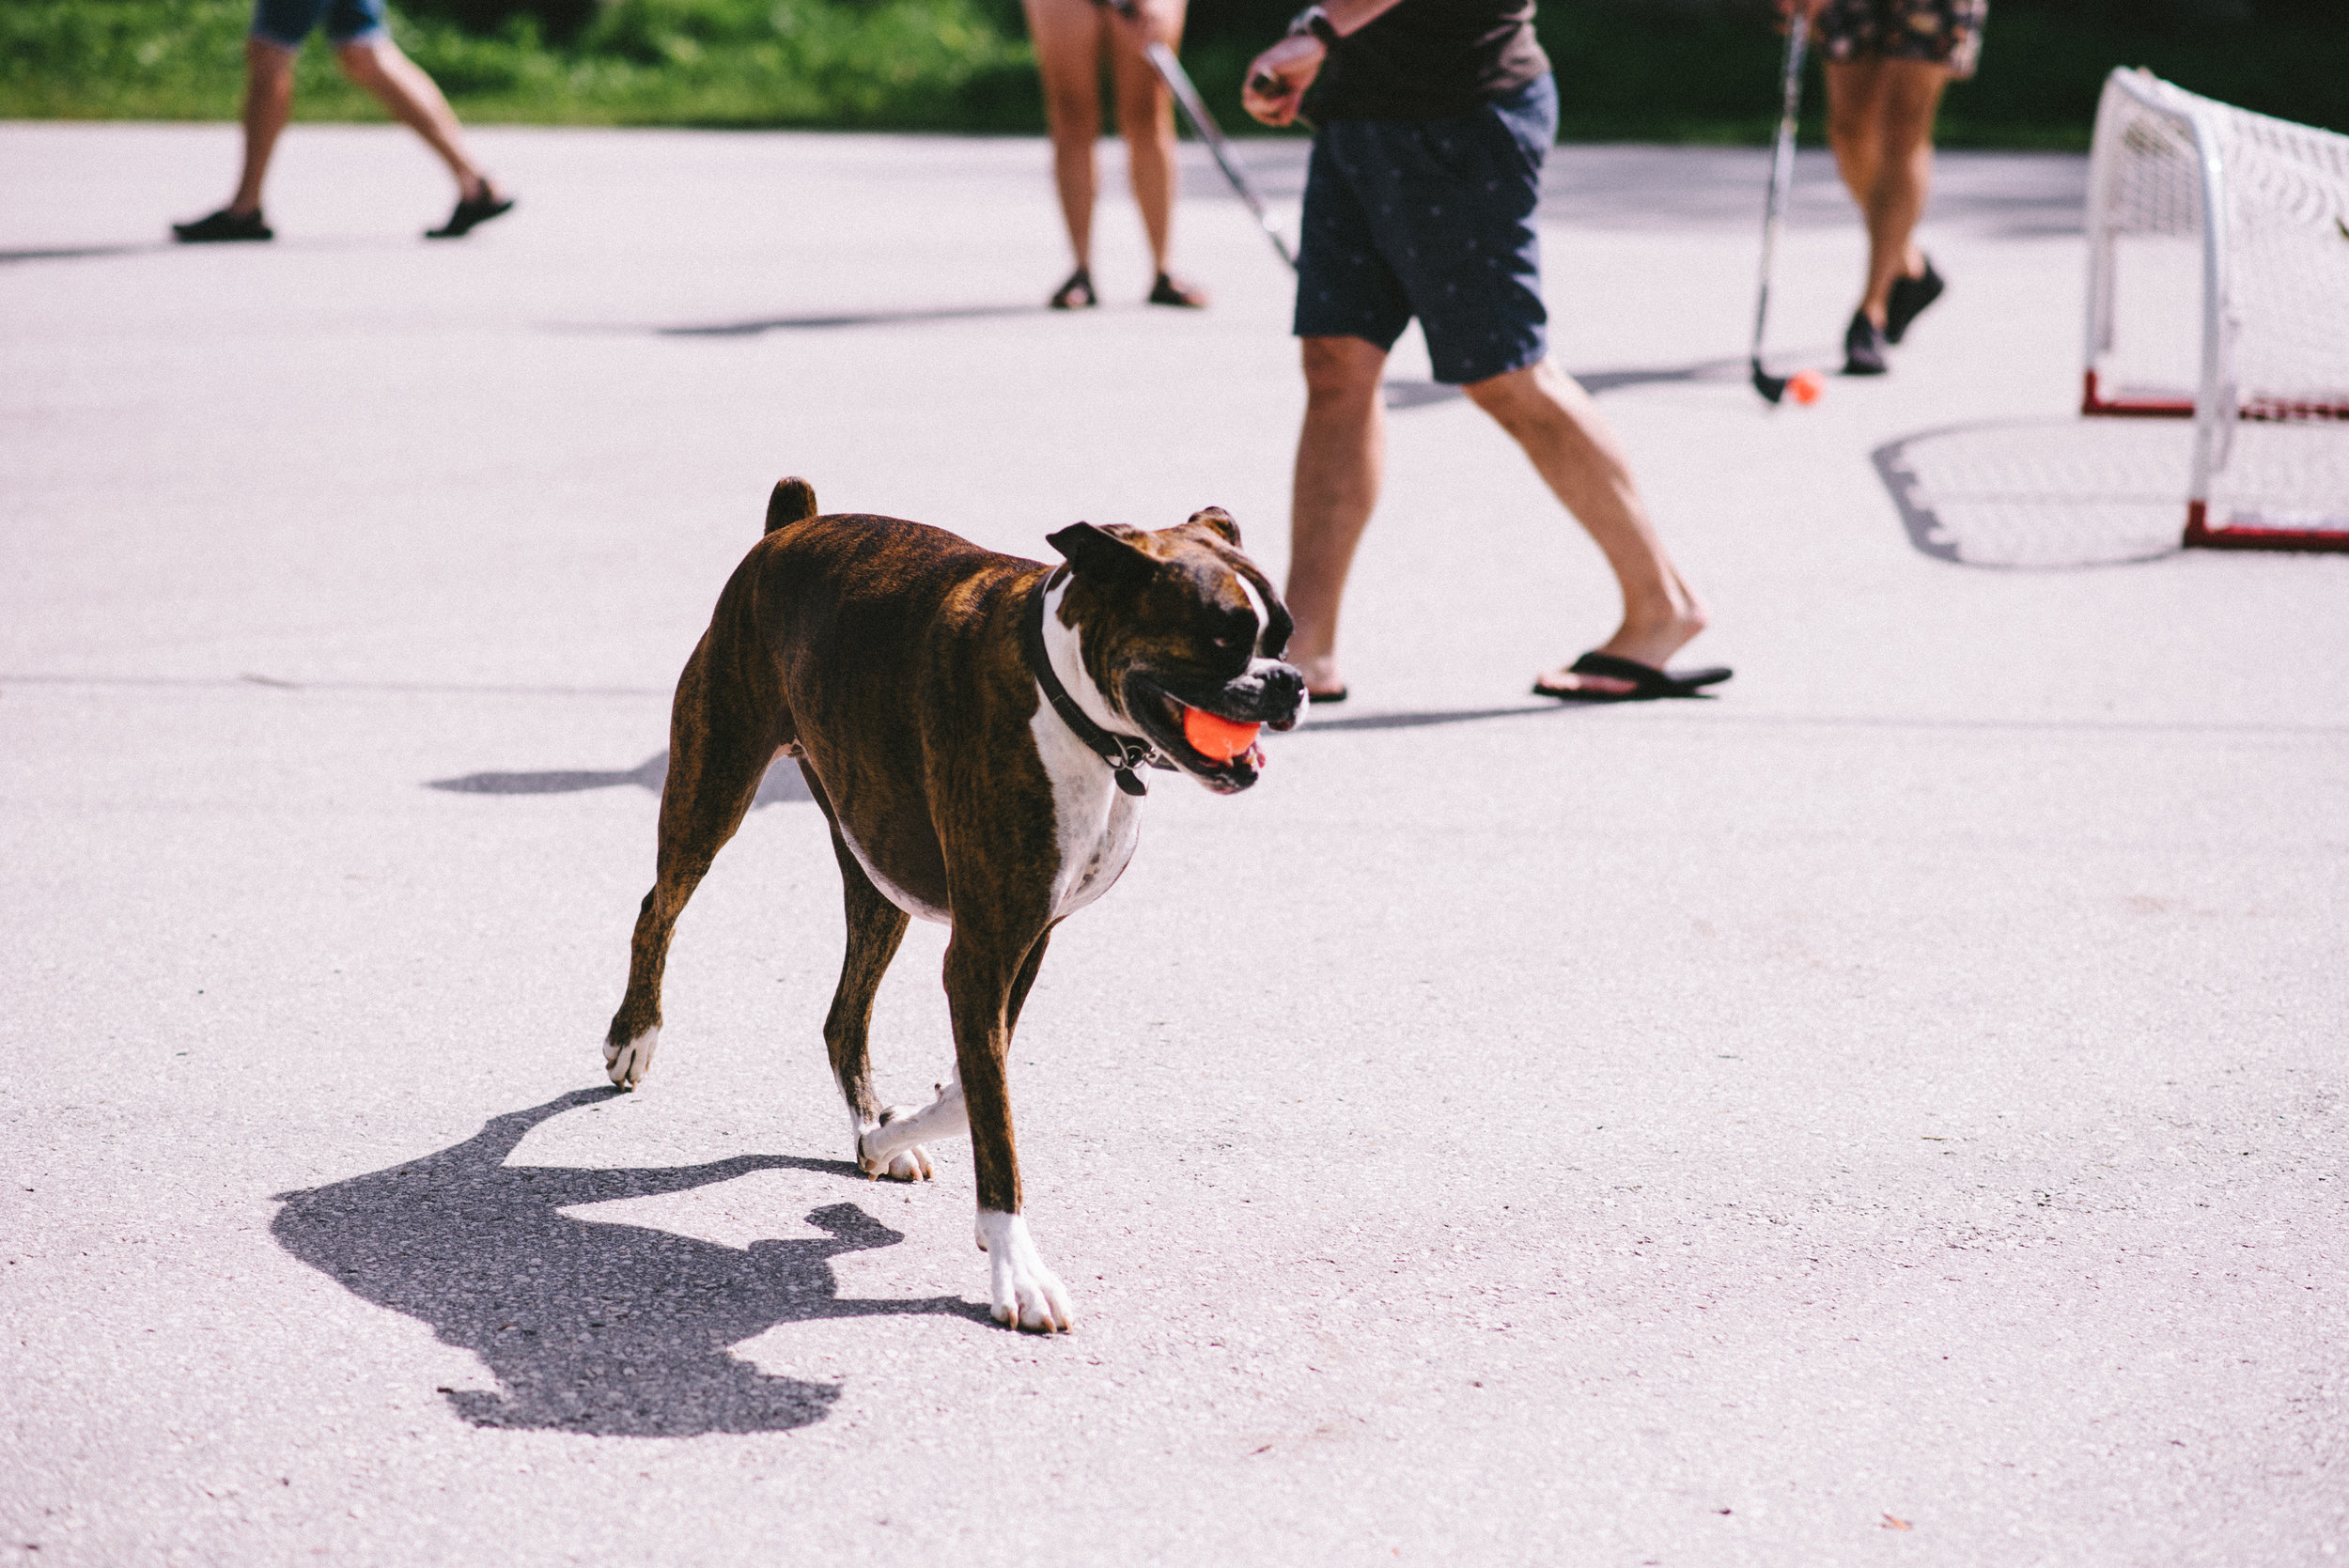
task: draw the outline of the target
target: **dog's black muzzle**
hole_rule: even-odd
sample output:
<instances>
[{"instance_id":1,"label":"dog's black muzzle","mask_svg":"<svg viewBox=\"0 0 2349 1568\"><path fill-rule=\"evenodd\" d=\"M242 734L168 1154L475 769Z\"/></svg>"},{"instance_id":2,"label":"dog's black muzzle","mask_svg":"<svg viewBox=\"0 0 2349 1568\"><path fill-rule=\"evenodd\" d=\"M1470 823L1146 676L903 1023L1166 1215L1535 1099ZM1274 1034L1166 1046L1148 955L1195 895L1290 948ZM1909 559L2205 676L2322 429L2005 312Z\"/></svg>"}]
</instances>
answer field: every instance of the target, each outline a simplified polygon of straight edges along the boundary
<instances>
[{"instance_id":1,"label":"dog's black muzzle","mask_svg":"<svg viewBox=\"0 0 2349 1568\"><path fill-rule=\"evenodd\" d=\"M1206 756L1191 745L1185 734L1185 709L1196 708L1228 722L1284 731L1293 728L1306 706L1306 686L1300 671L1280 660L1256 660L1243 675L1232 681L1202 688L1164 683L1147 672L1129 672L1123 684L1124 706L1153 745L1177 767L1219 793L1234 793L1255 783L1265 760L1260 747L1253 745L1227 760Z\"/></svg>"}]
</instances>

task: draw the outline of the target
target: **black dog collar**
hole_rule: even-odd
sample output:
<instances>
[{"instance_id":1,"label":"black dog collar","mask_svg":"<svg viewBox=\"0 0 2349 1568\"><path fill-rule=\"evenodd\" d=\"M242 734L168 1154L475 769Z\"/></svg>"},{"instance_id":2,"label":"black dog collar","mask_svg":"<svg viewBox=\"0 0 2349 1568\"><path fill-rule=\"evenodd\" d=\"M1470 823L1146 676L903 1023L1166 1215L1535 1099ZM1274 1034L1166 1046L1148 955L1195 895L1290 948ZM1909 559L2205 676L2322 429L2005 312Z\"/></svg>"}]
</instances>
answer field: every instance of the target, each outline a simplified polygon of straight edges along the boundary
<instances>
[{"instance_id":1,"label":"black dog collar","mask_svg":"<svg viewBox=\"0 0 2349 1568\"><path fill-rule=\"evenodd\" d=\"M1106 731L1091 720L1070 695L1051 666L1044 637L1047 592L1052 575L1049 573L1033 593L1025 619L1024 650L1031 671L1057 715L1086 746L1097 753L1112 770L1118 789L1130 796L1145 796L1148 787L1135 770L1145 764L1159 764L1154 746L1144 740Z\"/></svg>"}]
</instances>

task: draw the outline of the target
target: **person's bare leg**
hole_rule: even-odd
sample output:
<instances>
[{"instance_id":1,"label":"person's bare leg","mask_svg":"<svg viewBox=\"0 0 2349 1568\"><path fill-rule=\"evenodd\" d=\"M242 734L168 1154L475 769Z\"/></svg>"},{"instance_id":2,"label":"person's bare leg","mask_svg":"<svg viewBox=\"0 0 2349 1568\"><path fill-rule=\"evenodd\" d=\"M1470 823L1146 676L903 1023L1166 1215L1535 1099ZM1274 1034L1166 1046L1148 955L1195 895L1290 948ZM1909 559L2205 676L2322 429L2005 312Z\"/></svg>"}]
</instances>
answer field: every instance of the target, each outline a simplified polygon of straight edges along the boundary
<instances>
[{"instance_id":1,"label":"person's bare leg","mask_svg":"<svg viewBox=\"0 0 2349 1568\"><path fill-rule=\"evenodd\" d=\"M1173 211L1178 186L1173 104L1171 95L1142 52L1146 39L1128 25L1112 29L1112 57L1120 132L1127 145L1130 185L1141 212L1153 260L1154 274L1168 272Z\"/></svg>"},{"instance_id":2,"label":"person's bare leg","mask_svg":"<svg viewBox=\"0 0 2349 1568\"><path fill-rule=\"evenodd\" d=\"M1949 78L1949 68L1930 62L1870 59L1826 65L1829 107L1829 137L1843 180L1862 214L1870 240L1868 269L1859 310L1881 328L1895 278L1922 276L1924 259L1912 241L1929 193L1932 153L1931 132L1940 95Z\"/></svg>"},{"instance_id":3,"label":"person's bare leg","mask_svg":"<svg viewBox=\"0 0 2349 1568\"><path fill-rule=\"evenodd\" d=\"M1087 0L1025 0L1025 10L1037 57L1053 151L1055 185L1077 268L1089 270L1092 216L1095 195L1095 147L1100 132L1099 63L1106 9Z\"/></svg>"},{"instance_id":4,"label":"person's bare leg","mask_svg":"<svg viewBox=\"0 0 2349 1568\"><path fill-rule=\"evenodd\" d=\"M1894 280L1923 275L1924 261L1912 238L1929 197L1933 150L1931 136L1940 97L1950 74L1947 67L1930 62L1895 60L1883 62L1884 84L1878 107L1879 147L1874 191L1864 208L1870 241L1869 274L1861 308L1877 325L1883 325Z\"/></svg>"},{"instance_id":5,"label":"person's bare leg","mask_svg":"<svg viewBox=\"0 0 2349 1568\"><path fill-rule=\"evenodd\" d=\"M1462 390L1521 445L1548 487L1599 547L1618 580L1625 615L1615 633L1595 650L1661 669L1669 658L1705 629L1705 611L1672 566L1645 511L1621 446L1592 398L1574 380L1547 362L1469 385ZM1549 687L1613 693L1633 690L1630 683L1610 677L1574 674L1561 667L1540 677Z\"/></svg>"},{"instance_id":6,"label":"person's bare leg","mask_svg":"<svg viewBox=\"0 0 2349 1568\"><path fill-rule=\"evenodd\" d=\"M460 198L474 201L491 187L464 147L461 128L433 80L403 54L387 35L345 43L336 49L337 61L349 77L378 98L394 116L416 132L443 161L459 184Z\"/></svg>"},{"instance_id":7,"label":"person's bare leg","mask_svg":"<svg viewBox=\"0 0 2349 1568\"><path fill-rule=\"evenodd\" d=\"M1880 140L1875 128L1883 83L1882 59L1865 58L1848 61L1828 61L1823 66L1828 96L1828 134L1840 177L1856 206L1864 210L1875 184Z\"/></svg>"},{"instance_id":8,"label":"person's bare leg","mask_svg":"<svg viewBox=\"0 0 2349 1568\"><path fill-rule=\"evenodd\" d=\"M260 210L264 182L274 147L289 118L293 94L296 53L261 39L248 38L246 44L246 90L242 112L243 161L239 183L228 210L243 217Z\"/></svg>"},{"instance_id":9,"label":"person's bare leg","mask_svg":"<svg viewBox=\"0 0 2349 1568\"><path fill-rule=\"evenodd\" d=\"M1381 383L1387 350L1353 337L1307 337L1300 341L1308 400L1294 469L1291 555L1284 598L1295 624L1286 657L1305 675L1309 691L1329 694L1344 689L1334 653L1340 606L1352 558L1377 502L1383 460L1384 425Z\"/></svg>"}]
</instances>

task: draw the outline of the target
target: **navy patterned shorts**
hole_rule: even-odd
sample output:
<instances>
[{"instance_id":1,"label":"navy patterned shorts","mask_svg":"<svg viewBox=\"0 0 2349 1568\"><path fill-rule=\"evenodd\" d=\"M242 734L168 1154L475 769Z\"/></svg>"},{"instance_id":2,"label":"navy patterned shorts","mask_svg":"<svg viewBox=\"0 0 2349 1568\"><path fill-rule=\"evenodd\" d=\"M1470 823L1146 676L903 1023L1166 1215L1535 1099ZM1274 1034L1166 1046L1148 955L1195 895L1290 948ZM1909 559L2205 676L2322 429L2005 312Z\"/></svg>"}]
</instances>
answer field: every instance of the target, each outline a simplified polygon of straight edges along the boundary
<instances>
[{"instance_id":1,"label":"navy patterned shorts","mask_svg":"<svg viewBox=\"0 0 2349 1568\"><path fill-rule=\"evenodd\" d=\"M1954 78L1962 80L1973 75L1979 55L1988 0L1830 0L1816 19L1814 33L1825 58L1841 62L1873 57L1921 61L1947 65Z\"/></svg>"},{"instance_id":2,"label":"navy patterned shorts","mask_svg":"<svg viewBox=\"0 0 2349 1568\"><path fill-rule=\"evenodd\" d=\"M1533 222L1543 163L1556 132L1558 103L1553 79L1547 73L1514 93L1463 115L1429 121L1341 120L1324 125L1315 138L1305 194L1294 329L1297 336L1352 336L1389 349L1414 316L1421 321L1438 382L1470 384L1539 363L1546 351L1547 313L1541 291L1539 243Z\"/></svg>"}]
</instances>

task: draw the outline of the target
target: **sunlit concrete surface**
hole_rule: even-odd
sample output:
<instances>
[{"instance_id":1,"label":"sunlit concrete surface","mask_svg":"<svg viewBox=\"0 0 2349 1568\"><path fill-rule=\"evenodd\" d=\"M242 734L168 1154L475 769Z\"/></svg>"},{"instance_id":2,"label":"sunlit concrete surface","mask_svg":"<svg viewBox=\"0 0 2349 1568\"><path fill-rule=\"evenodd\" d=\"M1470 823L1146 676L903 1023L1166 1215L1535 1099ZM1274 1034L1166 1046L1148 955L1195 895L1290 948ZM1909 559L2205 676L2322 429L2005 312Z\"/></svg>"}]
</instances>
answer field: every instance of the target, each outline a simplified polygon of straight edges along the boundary
<instances>
[{"instance_id":1,"label":"sunlit concrete surface","mask_svg":"<svg viewBox=\"0 0 2349 1568\"><path fill-rule=\"evenodd\" d=\"M275 244L182 250L157 241L226 194L230 128L0 126L0 1561L49 1564L1326 1563L2320 1565L2349 1552L2342 1134L2349 559L2024 550L2028 569L1970 566L1875 456L2017 421L2075 489L2117 449L2074 424L2081 265L2077 160L1953 157L1925 241L1952 286L1879 383L1831 380L1817 408L1766 410L1743 380L1766 162L1759 152L1563 149L1545 229L1557 357L1595 388L1715 628L1689 654L1738 668L1719 701L1562 712L1526 688L1610 628L1610 580L1501 435L1398 350L1386 491L1348 600L1347 703L1275 743L1265 782L1229 800L1160 778L1134 869L1056 939L1012 1058L1030 1217L1080 1321L1050 1342L989 1325L963 1144L917 1189L858 1179L817 1035L840 953L838 881L816 807L780 772L679 927L658 1069L633 1096L595 1092L653 848L668 691L780 474L807 474L827 507L906 515L1025 554L1074 519L1159 525L1221 503L1278 572L1299 407L1284 270L1203 160L1190 164L1179 264L1217 296L1204 315L1148 310L1137 222L1111 175L1091 315L1038 309L1067 266L1039 141L504 130L476 138L521 207L461 244L423 243L451 195L413 139L392 130L294 127L270 200ZM1775 296L1776 365L1833 365L1860 242L1827 167L1810 161ZM917 927L883 995L877 1056L891 1098L923 1096L949 1063L937 931ZM2130 482L2184 496L2185 430L2128 435ZM1296 147L1244 148L1293 221Z\"/></svg>"}]
</instances>

